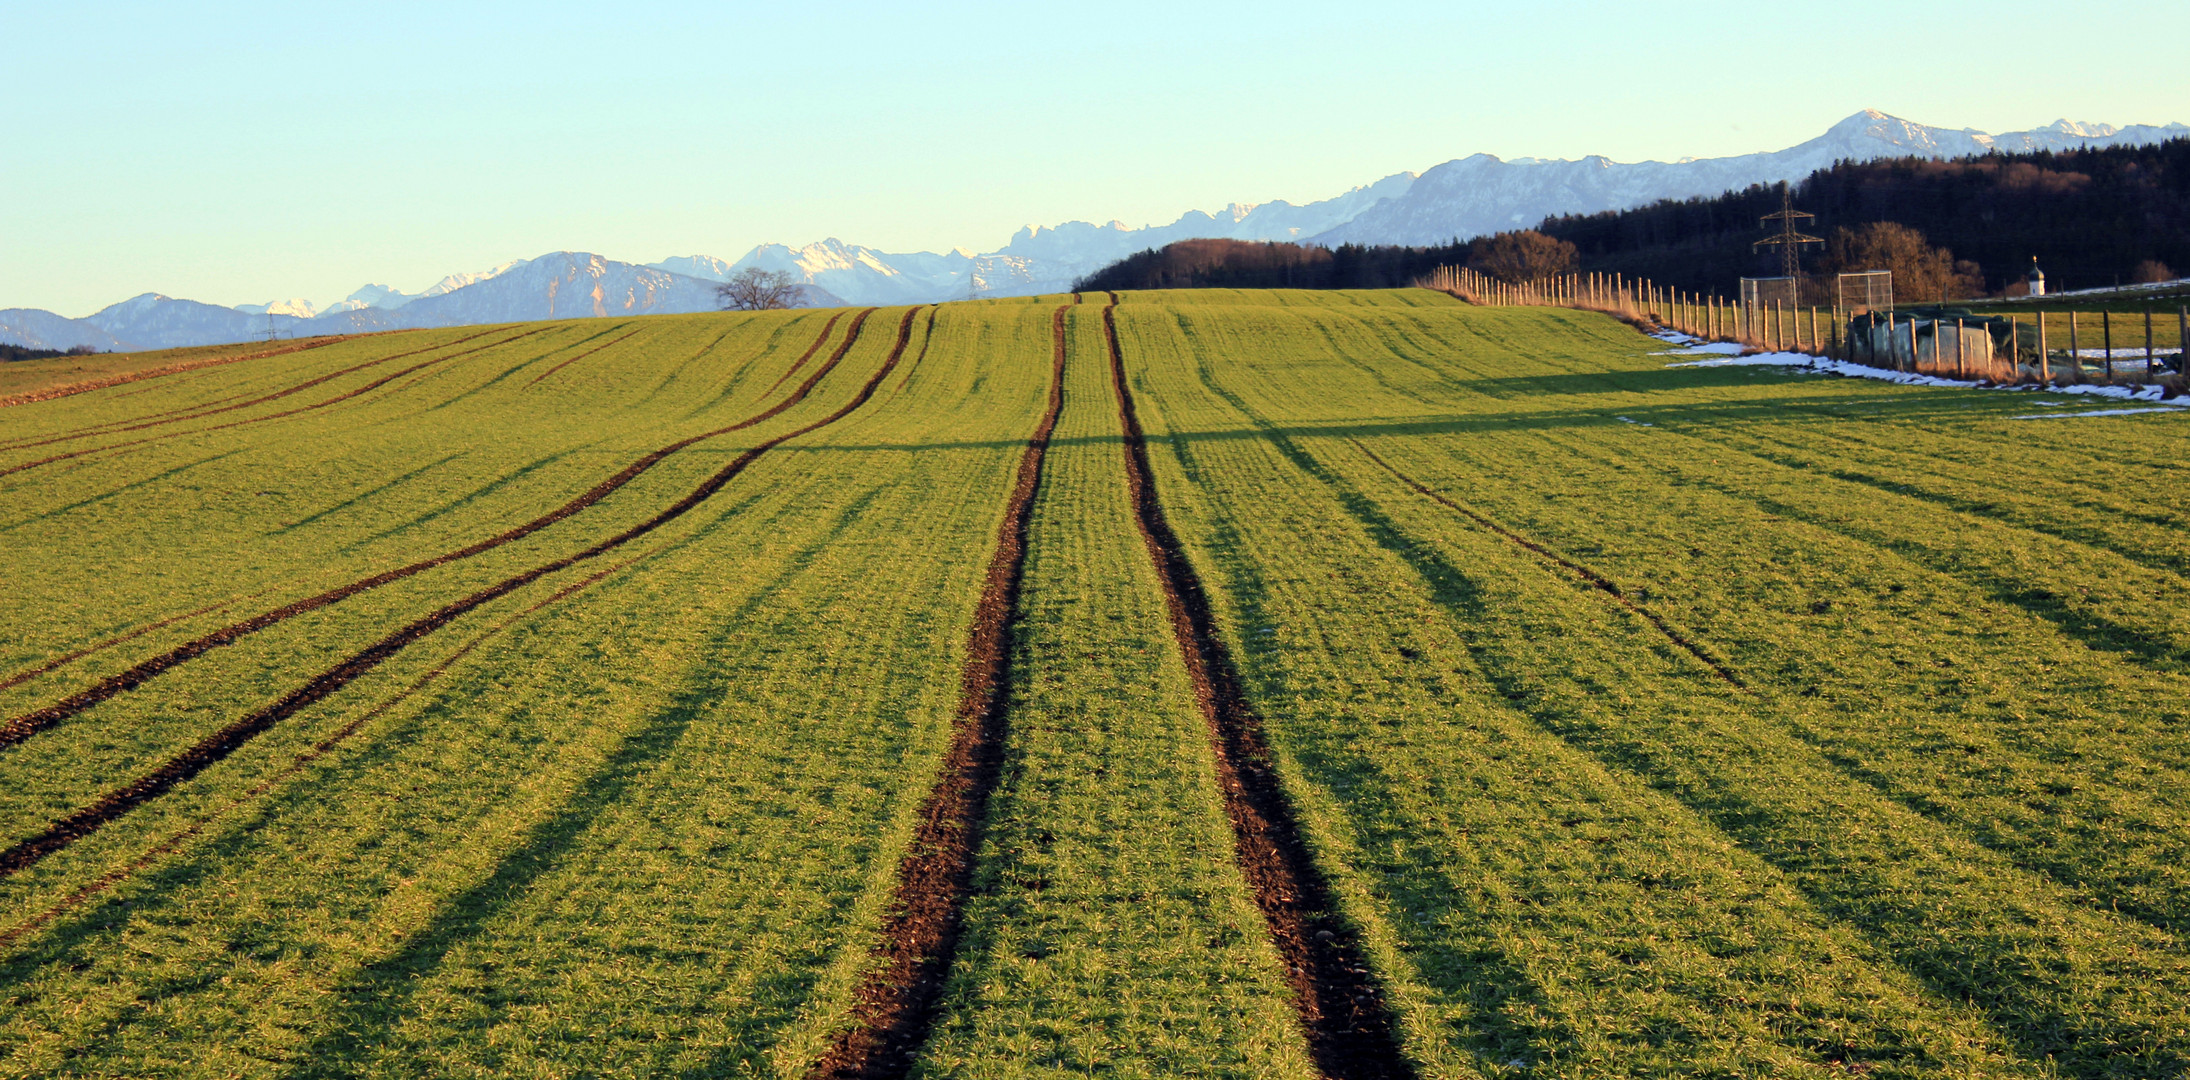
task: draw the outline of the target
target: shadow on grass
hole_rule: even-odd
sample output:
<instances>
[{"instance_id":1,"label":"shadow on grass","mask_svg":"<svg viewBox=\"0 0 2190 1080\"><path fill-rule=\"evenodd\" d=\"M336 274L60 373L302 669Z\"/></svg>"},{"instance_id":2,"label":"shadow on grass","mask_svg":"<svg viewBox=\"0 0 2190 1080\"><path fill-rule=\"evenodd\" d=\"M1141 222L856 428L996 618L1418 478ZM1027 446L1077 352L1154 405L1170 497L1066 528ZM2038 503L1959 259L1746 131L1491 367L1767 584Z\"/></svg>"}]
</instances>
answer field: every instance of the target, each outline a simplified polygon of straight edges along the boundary
<instances>
[{"instance_id":1,"label":"shadow on grass","mask_svg":"<svg viewBox=\"0 0 2190 1080\"><path fill-rule=\"evenodd\" d=\"M510 906L523 900L540 879L558 869L588 830L654 768L671 755L688 730L729 692L734 673L721 667L700 667L666 707L627 735L559 810L530 829L489 876L447 900L433 921L409 938L400 951L353 974L337 991L340 1000L318 1024L324 1033L299 1055L301 1064L288 1074L296 1079L352 1076L382 1048L408 1013L411 1000L456 948L488 935L492 923ZM711 656L749 629L748 623L812 565L835 540L856 524L882 490L872 488L841 509L827 531L797 551L780 574L722 619L718 629L697 651ZM786 970L761 981L752 998L782 1002L782 1022L790 1022L800 997L796 988L813 982L816 972ZM734 1064L723 1060L698 1071L711 1076Z\"/></svg>"}]
</instances>

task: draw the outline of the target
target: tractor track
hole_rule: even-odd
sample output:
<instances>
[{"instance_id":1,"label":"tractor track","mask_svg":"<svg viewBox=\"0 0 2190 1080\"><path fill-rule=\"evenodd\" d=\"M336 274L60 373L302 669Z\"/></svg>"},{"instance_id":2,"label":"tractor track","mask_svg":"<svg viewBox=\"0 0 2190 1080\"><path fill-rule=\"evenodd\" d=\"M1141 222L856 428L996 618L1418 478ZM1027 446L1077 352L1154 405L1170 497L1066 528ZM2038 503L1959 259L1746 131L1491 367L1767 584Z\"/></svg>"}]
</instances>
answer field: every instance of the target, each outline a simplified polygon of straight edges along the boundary
<instances>
[{"instance_id":1,"label":"tractor track","mask_svg":"<svg viewBox=\"0 0 2190 1080\"><path fill-rule=\"evenodd\" d=\"M610 341L579 353L558 363L528 382L527 387L536 385L543 380L579 360L626 341L640 333L639 329L634 329L622 336Z\"/></svg>"},{"instance_id":2,"label":"tractor track","mask_svg":"<svg viewBox=\"0 0 2190 1080\"><path fill-rule=\"evenodd\" d=\"M141 626L42 663L0 680L0 690L7 690L90 655L124 643L176 623L226 607L231 606L251 596L239 596Z\"/></svg>"},{"instance_id":3,"label":"tractor track","mask_svg":"<svg viewBox=\"0 0 2190 1080\"><path fill-rule=\"evenodd\" d=\"M33 441L12 443L0 446L0 450L10 451L84 438L113 435L212 416L278 400L345 375L400 359L461 344L508 328L498 327L435 345L378 358L325 374L276 392L232 404L216 401L83 428Z\"/></svg>"},{"instance_id":4,"label":"tractor track","mask_svg":"<svg viewBox=\"0 0 2190 1080\"><path fill-rule=\"evenodd\" d=\"M484 643L524 619L587 588L661 550L657 548L583 578L480 633L402 689L295 756L289 764L236 797L145 850L137 858L102 875L34 915L0 932L0 948L6 948L132 877L164 857L174 853L228 815L270 791L321 758L369 724L419 692Z\"/></svg>"},{"instance_id":5,"label":"tractor track","mask_svg":"<svg viewBox=\"0 0 2190 1080\"><path fill-rule=\"evenodd\" d=\"M657 449L550 513L469 546L383 572L280 607L184 643L103 680L55 704L14 717L0 725L0 749L12 746L200 655L301 614L338 603L356 595L445 564L466 559L507 544L578 513L637 478L663 460L699 442L754 426L799 403L841 360L856 339L865 320L877 308L860 311L840 348L784 401L738 423L690 437Z\"/></svg>"},{"instance_id":6,"label":"tractor track","mask_svg":"<svg viewBox=\"0 0 2190 1080\"><path fill-rule=\"evenodd\" d=\"M177 436L199 434L274 420L322 409L359 396L417 371L468 355L509 344L548 330L551 326L542 326L501 340L425 361L381 377L362 386L312 404L268 414L182 431L165 432L142 438L61 453L0 469L0 476L12 475L32 468L97 453L139 445ZM326 378L331 378L347 372L336 372Z\"/></svg>"},{"instance_id":7,"label":"tractor track","mask_svg":"<svg viewBox=\"0 0 2190 1080\"><path fill-rule=\"evenodd\" d=\"M842 316L842 312L832 314L815 342L768 388L771 393L799 371L827 341L835 326ZM854 330L847 331L856 335L856 325L866 317L864 313L856 317Z\"/></svg>"},{"instance_id":8,"label":"tractor track","mask_svg":"<svg viewBox=\"0 0 2190 1080\"><path fill-rule=\"evenodd\" d=\"M1065 308L1053 313L1053 370L1047 407L1022 456L969 635L954 735L935 784L924 803L875 952L879 963L854 994L853 1021L808 1074L818 1080L876 1080L906 1076L927 1036L956 948L990 800L999 780L1009 726L1011 628L1016 620L1032 515L1047 450L1064 405Z\"/></svg>"},{"instance_id":9,"label":"tractor track","mask_svg":"<svg viewBox=\"0 0 2190 1080\"><path fill-rule=\"evenodd\" d=\"M1743 692L1754 693L1753 688L1725 662L1674 627L1661 616L1631 599L1618 584L1599 572L1568 558L1441 494L1401 471L1358 441L1349 437L1346 441L1369 460L1416 492L1459 514L1479 526L1569 572L1647 622L1671 643L1688 653L1726 683Z\"/></svg>"},{"instance_id":10,"label":"tractor track","mask_svg":"<svg viewBox=\"0 0 2190 1080\"><path fill-rule=\"evenodd\" d=\"M883 363L848 403L818 420L749 448L681 499L641 523L569 555L536 566L449 603L342 660L279 699L227 725L125 786L112 790L90 805L52 823L44 831L0 852L0 878L11 877L215 765L281 721L331 695L408 647L475 609L546 576L614 550L677 519L707 500L754 462L782 443L835 423L865 404L895 367L909 340L916 307L903 316L896 343ZM804 387L809 387L827 371L823 368Z\"/></svg>"},{"instance_id":11,"label":"tractor track","mask_svg":"<svg viewBox=\"0 0 2190 1080\"><path fill-rule=\"evenodd\" d=\"M1203 585L1163 512L1126 374L1114 319L1118 296L1111 292L1102 319L1124 443L1124 466L1138 526L1164 593L1173 631L1211 734L1217 773L1242 872L1265 919L1284 965L1313 1059L1324 1076L1336 1078L1411 1078L1414 1070L1399 1050L1396 1028L1354 928L1338 914L1330 886L1315 865L1274 767L1261 718L1246 698L1241 679L1222 640Z\"/></svg>"},{"instance_id":12,"label":"tractor track","mask_svg":"<svg viewBox=\"0 0 2190 1080\"><path fill-rule=\"evenodd\" d=\"M208 358L145 371L105 377L12 395L0 396L0 408L29 404L205 368L311 350L371 335L356 334L334 336L288 347L234 356Z\"/></svg>"}]
</instances>

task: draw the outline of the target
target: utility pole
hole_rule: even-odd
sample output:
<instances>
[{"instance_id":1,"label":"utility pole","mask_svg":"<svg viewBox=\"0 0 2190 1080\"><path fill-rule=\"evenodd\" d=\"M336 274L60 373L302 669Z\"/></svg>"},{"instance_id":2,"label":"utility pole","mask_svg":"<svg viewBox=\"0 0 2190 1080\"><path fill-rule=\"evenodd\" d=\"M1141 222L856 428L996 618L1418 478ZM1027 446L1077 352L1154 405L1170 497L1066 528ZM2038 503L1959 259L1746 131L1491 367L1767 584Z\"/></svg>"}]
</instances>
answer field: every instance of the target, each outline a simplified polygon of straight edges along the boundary
<instances>
[{"instance_id":1,"label":"utility pole","mask_svg":"<svg viewBox=\"0 0 2190 1080\"><path fill-rule=\"evenodd\" d=\"M1785 181L1780 184L1782 207L1780 211L1762 217L1759 222L1767 227L1774 221L1780 222L1779 231L1755 243L1753 247L1777 246L1780 251L1782 277L1789 280L1791 290L1798 289L1795 281L1799 273L1799 251L1801 244L1824 243L1822 238L1801 233L1794 227L1797 219L1813 219L1815 215L1794 210L1791 204L1791 188Z\"/></svg>"},{"instance_id":2,"label":"utility pole","mask_svg":"<svg viewBox=\"0 0 2190 1080\"><path fill-rule=\"evenodd\" d=\"M266 324L265 334L267 339L270 343L277 339L277 331L274 320L274 314L269 310L266 314L267 323Z\"/></svg>"}]
</instances>

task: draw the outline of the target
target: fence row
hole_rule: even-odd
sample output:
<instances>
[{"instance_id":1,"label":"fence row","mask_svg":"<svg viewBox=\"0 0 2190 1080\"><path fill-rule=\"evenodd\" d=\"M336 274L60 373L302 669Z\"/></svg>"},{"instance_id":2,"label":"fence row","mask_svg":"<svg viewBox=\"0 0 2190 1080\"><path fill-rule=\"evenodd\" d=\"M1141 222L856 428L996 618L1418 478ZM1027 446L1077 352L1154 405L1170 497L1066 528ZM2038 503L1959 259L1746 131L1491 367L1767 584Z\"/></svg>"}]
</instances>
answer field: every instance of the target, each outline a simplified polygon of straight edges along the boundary
<instances>
[{"instance_id":1,"label":"fence row","mask_svg":"<svg viewBox=\"0 0 2190 1080\"><path fill-rule=\"evenodd\" d=\"M1508 283L1462 267L1441 267L1416 283L1485 306L1555 306L1597 311L1715 342L1732 342L1763 351L1798 352L1880 368L1982 382L2065 384L2093 382L2167 385L2182 390L2184 343L2190 343L2190 306L2174 312L2174 343L2164 343L2165 320L2143 310L2140 346L2135 323L2124 330L2124 346L2116 346L2116 312L2044 312L2031 315L1978 316L1941 310L1851 312L1814 306L1746 305L1713 295L1691 293L1616 274L1567 274L1524 283Z\"/></svg>"}]
</instances>

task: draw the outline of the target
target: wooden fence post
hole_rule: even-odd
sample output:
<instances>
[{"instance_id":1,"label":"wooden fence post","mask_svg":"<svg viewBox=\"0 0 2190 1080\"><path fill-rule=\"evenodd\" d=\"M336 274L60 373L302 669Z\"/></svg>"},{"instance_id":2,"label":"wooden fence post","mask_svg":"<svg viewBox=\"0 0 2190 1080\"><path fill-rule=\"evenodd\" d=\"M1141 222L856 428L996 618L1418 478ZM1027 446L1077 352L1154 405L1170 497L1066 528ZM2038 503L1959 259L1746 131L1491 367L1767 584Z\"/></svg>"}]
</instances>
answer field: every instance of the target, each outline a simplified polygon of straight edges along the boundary
<instances>
[{"instance_id":1,"label":"wooden fence post","mask_svg":"<svg viewBox=\"0 0 2190 1080\"><path fill-rule=\"evenodd\" d=\"M2155 380L2155 358L2153 342L2153 330L2152 309L2148 306L2144 312L2145 350L2147 365L2145 376L2145 382L2149 383Z\"/></svg>"},{"instance_id":2,"label":"wooden fence post","mask_svg":"<svg viewBox=\"0 0 2190 1080\"><path fill-rule=\"evenodd\" d=\"M2068 313L2069 345L2069 354L2073 365L2074 381L2079 382L2083 381L2083 370L2081 361L2076 313L2072 309Z\"/></svg>"},{"instance_id":3,"label":"wooden fence post","mask_svg":"<svg viewBox=\"0 0 2190 1080\"><path fill-rule=\"evenodd\" d=\"M1911 371L1920 372L1921 368L1919 360L1916 318L1913 313L1908 327L1911 350ZM1935 325L1935 369L1938 361L1937 350L1936 322Z\"/></svg>"},{"instance_id":4,"label":"wooden fence post","mask_svg":"<svg viewBox=\"0 0 2190 1080\"><path fill-rule=\"evenodd\" d=\"M2047 324L2043 308L2036 312L2038 362L2041 385L2051 385L2050 364L2047 348Z\"/></svg>"},{"instance_id":5,"label":"wooden fence post","mask_svg":"<svg viewBox=\"0 0 2190 1080\"><path fill-rule=\"evenodd\" d=\"M2115 381L2115 377L2111 341L2111 330L2110 309L2102 309L2102 345L2105 353L2104 366L2106 384L2113 385Z\"/></svg>"}]
</instances>

